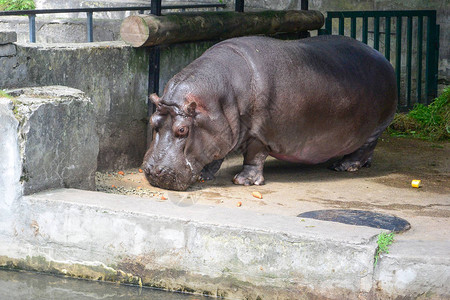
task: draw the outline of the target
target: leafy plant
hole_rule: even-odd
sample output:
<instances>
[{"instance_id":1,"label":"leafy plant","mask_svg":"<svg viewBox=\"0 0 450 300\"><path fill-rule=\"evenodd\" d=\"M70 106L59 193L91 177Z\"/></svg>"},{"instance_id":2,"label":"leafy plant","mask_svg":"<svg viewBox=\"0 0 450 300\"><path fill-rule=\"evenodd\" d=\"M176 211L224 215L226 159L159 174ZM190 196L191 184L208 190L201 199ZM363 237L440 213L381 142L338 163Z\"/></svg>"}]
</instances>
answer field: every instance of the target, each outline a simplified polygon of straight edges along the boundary
<instances>
[{"instance_id":1,"label":"leafy plant","mask_svg":"<svg viewBox=\"0 0 450 300\"><path fill-rule=\"evenodd\" d=\"M422 104L416 104L410 112L406 114L396 114L392 123L388 128L388 132L392 135L397 136L409 137L409 136L433 141L446 140L450 140L450 86L448 86L439 97L434 100L430 105L426 106Z\"/></svg>"},{"instance_id":2,"label":"leafy plant","mask_svg":"<svg viewBox=\"0 0 450 300\"><path fill-rule=\"evenodd\" d=\"M379 258L382 253L389 253L389 245L391 245L394 241L394 234L393 232L389 233L383 232L378 235L378 242L377 240L378 247L376 251L375 256L374 266L376 266Z\"/></svg>"},{"instance_id":3,"label":"leafy plant","mask_svg":"<svg viewBox=\"0 0 450 300\"><path fill-rule=\"evenodd\" d=\"M6 91L1 90L0 91L0 98L10 98L8 99L14 98L5 92Z\"/></svg>"},{"instance_id":4,"label":"leafy plant","mask_svg":"<svg viewBox=\"0 0 450 300\"><path fill-rule=\"evenodd\" d=\"M0 11L24 10L30 10L35 9L35 4L33 0L0 0Z\"/></svg>"}]
</instances>

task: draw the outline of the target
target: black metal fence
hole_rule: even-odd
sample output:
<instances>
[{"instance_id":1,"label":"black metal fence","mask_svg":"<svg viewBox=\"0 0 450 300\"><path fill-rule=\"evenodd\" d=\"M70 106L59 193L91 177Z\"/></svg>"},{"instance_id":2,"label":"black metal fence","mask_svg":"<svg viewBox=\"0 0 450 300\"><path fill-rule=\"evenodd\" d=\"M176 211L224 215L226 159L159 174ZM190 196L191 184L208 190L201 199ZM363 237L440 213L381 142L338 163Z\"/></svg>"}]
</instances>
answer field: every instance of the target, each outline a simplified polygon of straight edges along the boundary
<instances>
[{"instance_id":1,"label":"black metal fence","mask_svg":"<svg viewBox=\"0 0 450 300\"><path fill-rule=\"evenodd\" d=\"M429 104L437 95L438 58L439 50L439 27L436 23L436 10L407 10L405 11L355 11L327 12L327 16L322 34L333 34L346 35L358 39L384 54L384 55L395 67L399 101L399 110L403 111L411 109L415 103ZM402 26L406 18L406 28Z\"/></svg>"}]
</instances>

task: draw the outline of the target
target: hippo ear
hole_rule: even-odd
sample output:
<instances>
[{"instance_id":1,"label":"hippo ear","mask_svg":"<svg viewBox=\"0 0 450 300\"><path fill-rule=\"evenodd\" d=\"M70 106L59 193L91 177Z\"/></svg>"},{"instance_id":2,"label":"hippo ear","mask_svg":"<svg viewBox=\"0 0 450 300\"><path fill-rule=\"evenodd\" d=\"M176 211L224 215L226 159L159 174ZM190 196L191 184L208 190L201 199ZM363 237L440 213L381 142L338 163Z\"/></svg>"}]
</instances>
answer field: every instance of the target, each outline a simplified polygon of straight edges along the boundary
<instances>
[{"instance_id":1,"label":"hippo ear","mask_svg":"<svg viewBox=\"0 0 450 300\"><path fill-rule=\"evenodd\" d=\"M188 115L190 116L194 116L204 111L204 107L203 107L201 99L197 96L193 94L190 93L186 95L185 100L183 107L183 111Z\"/></svg>"},{"instance_id":2,"label":"hippo ear","mask_svg":"<svg viewBox=\"0 0 450 300\"><path fill-rule=\"evenodd\" d=\"M197 104L195 101L191 101L186 103L185 104L183 108L183 109L186 114L190 116L195 116L197 105Z\"/></svg>"},{"instance_id":3,"label":"hippo ear","mask_svg":"<svg viewBox=\"0 0 450 300\"><path fill-rule=\"evenodd\" d=\"M160 98L156 93L152 93L149 97L150 100L157 106L159 106L160 102Z\"/></svg>"}]
</instances>

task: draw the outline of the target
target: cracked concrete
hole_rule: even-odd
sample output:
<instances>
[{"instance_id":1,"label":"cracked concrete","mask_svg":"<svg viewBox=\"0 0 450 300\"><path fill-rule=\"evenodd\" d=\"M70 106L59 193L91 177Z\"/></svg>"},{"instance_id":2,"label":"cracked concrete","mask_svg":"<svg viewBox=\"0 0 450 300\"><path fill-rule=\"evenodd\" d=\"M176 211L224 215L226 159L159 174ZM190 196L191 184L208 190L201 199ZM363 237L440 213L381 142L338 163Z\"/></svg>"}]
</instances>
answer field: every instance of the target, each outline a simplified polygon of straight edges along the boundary
<instances>
[{"instance_id":1,"label":"cracked concrete","mask_svg":"<svg viewBox=\"0 0 450 300\"><path fill-rule=\"evenodd\" d=\"M11 132L18 136L19 153L20 157L16 167L21 174L21 183L24 193L28 194L46 189L60 187L75 187L83 189L95 189L94 175L97 168L98 138L96 134L94 113L91 101L80 90L59 86L26 88L7 91L13 98L1 100L10 103L10 114L13 113L16 120L10 121L10 125L18 121L17 128ZM8 143L10 148L13 145ZM11 159L13 155L8 155Z\"/></svg>"}]
</instances>

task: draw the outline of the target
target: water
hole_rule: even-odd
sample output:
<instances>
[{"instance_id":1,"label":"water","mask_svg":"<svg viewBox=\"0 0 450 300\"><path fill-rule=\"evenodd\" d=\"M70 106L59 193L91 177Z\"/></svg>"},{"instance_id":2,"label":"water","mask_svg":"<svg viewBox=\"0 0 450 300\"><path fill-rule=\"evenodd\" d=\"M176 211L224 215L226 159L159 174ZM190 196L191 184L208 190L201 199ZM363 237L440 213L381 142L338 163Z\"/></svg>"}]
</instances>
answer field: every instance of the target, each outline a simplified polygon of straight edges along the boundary
<instances>
[{"instance_id":1,"label":"water","mask_svg":"<svg viewBox=\"0 0 450 300\"><path fill-rule=\"evenodd\" d=\"M62 300L86 300L99 299L105 300L117 299L130 300L134 299L183 300L206 300L207 297L168 292L146 288L142 288L135 286L129 286L112 283L91 281L47 275L38 273L12 271L0 269L0 300L6 300L49 299Z\"/></svg>"}]
</instances>

